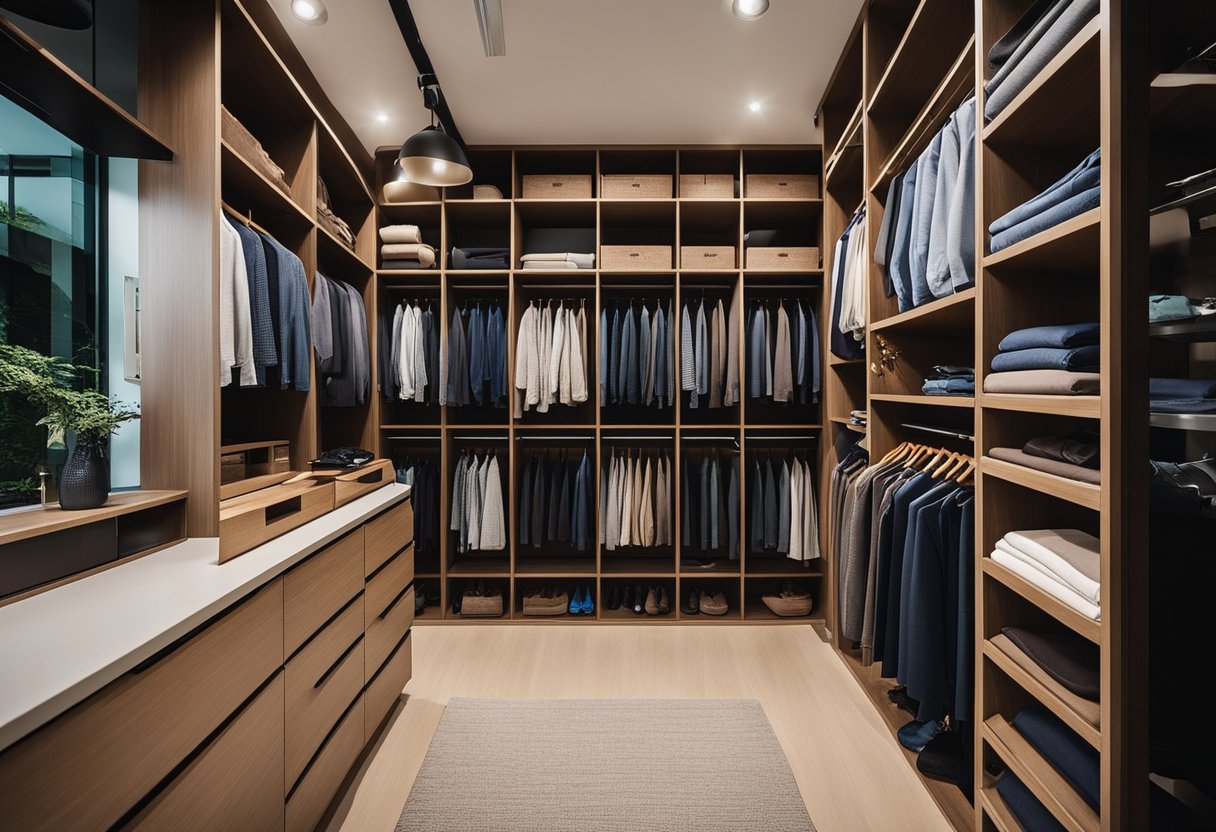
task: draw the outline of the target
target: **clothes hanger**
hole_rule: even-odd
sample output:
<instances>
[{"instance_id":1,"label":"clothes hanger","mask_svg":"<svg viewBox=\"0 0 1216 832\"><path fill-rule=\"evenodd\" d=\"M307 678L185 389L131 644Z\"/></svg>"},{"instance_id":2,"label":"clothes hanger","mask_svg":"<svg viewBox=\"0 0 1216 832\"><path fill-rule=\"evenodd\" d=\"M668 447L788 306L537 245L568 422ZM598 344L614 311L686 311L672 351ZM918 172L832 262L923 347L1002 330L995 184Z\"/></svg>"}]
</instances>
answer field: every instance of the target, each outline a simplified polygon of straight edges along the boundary
<instances>
[{"instance_id":1,"label":"clothes hanger","mask_svg":"<svg viewBox=\"0 0 1216 832\"><path fill-rule=\"evenodd\" d=\"M908 451L910 447L910 442L904 441L888 452L881 458L880 463L885 463L897 460L900 456Z\"/></svg>"}]
</instances>

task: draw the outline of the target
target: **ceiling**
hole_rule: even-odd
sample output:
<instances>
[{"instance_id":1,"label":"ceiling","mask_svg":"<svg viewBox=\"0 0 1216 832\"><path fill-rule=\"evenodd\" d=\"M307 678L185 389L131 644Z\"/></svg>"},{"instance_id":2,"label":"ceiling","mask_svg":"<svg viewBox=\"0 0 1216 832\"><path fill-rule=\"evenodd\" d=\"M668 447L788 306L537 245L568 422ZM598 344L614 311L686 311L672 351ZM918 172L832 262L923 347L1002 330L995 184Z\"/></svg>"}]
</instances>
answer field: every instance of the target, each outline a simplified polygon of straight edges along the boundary
<instances>
[{"instance_id":1,"label":"ceiling","mask_svg":"<svg viewBox=\"0 0 1216 832\"><path fill-rule=\"evenodd\" d=\"M758 21L742 22L730 15L728 0L502 0L507 56L485 58L472 0L411 0L410 6L458 127L467 144L768 144L817 142L820 134L811 117L864 0L773 0L769 12ZM386 0L328 0L328 24L307 26L290 15L289 0L270 1L328 95L369 149L399 143L428 121L415 84L416 72ZM755 100L762 105L757 114L748 107Z\"/></svg>"}]
</instances>

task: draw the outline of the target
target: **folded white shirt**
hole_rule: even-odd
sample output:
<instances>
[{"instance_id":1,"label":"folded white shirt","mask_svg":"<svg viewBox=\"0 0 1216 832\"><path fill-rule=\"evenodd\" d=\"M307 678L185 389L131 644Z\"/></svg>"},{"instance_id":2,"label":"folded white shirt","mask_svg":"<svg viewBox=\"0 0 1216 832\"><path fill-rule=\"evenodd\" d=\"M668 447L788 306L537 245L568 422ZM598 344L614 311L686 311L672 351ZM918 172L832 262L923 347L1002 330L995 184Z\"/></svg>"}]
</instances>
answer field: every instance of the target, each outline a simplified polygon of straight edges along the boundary
<instances>
[{"instance_id":1,"label":"folded white shirt","mask_svg":"<svg viewBox=\"0 0 1216 832\"><path fill-rule=\"evenodd\" d=\"M1012 531L1005 535L1003 542L1017 551L1039 563L1060 580L1093 603L1100 604L1100 541L1095 537L1076 529Z\"/></svg>"},{"instance_id":2,"label":"folded white shirt","mask_svg":"<svg viewBox=\"0 0 1216 832\"><path fill-rule=\"evenodd\" d=\"M523 263L523 270L578 270L580 267L575 263L567 261L529 261Z\"/></svg>"},{"instance_id":3,"label":"folded white shirt","mask_svg":"<svg viewBox=\"0 0 1216 832\"><path fill-rule=\"evenodd\" d=\"M1086 617L1093 620L1101 620L1100 607L1091 603L1062 582L1052 577L1034 565L1030 561L1001 548L991 553L992 559L1062 603ZM1010 551L1017 552L1010 547Z\"/></svg>"},{"instance_id":4,"label":"folded white shirt","mask_svg":"<svg viewBox=\"0 0 1216 832\"><path fill-rule=\"evenodd\" d=\"M561 252L559 253L537 253L525 254L520 258L524 262L559 262L563 261L575 263L580 268L593 268L595 257L594 253L577 253Z\"/></svg>"},{"instance_id":5,"label":"folded white shirt","mask_svg":"<svg viewBox=\"0 0 1216 832\"><path fill-rule=\"evenodd\" d=\"M401 224L385 226L379 229L380 240L384 243L422 243L420 231L418 225Z\"/></svg>"}]
</instances>

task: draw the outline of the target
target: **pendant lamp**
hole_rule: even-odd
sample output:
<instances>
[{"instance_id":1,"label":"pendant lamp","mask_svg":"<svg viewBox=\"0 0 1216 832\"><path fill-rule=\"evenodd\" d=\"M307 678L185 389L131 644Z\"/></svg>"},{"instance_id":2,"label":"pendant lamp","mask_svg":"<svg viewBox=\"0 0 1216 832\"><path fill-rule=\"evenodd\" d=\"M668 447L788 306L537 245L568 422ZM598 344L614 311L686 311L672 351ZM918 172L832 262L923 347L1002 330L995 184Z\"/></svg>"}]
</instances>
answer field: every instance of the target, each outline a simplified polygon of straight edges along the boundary
<instances>
[{"instance_id":1,"label":"pendant lamp","mask_svg":"<svg viewBox=\"0 0 1216 832\"><path fill-rule=\"evenodd\" d=\"M88 30L93 24L93 0L0 0L0 7L38 22L57 27L74 30Z\"/></svg>"},{"instance_id":2,"label":"pendant lamp","mask_svg":"<svg viewBox=\"0 0 1216 832\"><path fill-rule=\"evenodd\" d=\"M440 187L457 186L471 182L473 175L468 159L461 145L436 125L434 109L438 102L437 81L433 75L424 75L419 78L419 87L423 92L424 104L431 113L431 124L408 138L402 146L398 156L397 163L408 180L419 184Z\"/></svg>"}]
</instances>

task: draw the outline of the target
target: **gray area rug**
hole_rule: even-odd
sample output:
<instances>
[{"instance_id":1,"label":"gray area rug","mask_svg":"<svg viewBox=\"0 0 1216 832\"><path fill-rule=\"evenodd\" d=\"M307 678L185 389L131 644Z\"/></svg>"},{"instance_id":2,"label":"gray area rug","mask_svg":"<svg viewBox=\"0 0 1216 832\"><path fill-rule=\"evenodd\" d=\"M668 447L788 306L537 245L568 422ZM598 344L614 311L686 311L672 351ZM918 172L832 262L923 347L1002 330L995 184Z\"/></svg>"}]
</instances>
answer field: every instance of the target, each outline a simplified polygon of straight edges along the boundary
<instances>
[{"instance_id":1,"label":"gray area rug","mask_svg":"<svg viewBox=\"0 0 1216 832\"><path fill-rule=\"evenodd\" d=\"M494 700L453 698L445 710L398 823L396 832L565 832L624 832L635 830L706 832L815 832L786 757L759 702L728 700Z\"/></svg>"}]
</instances>

